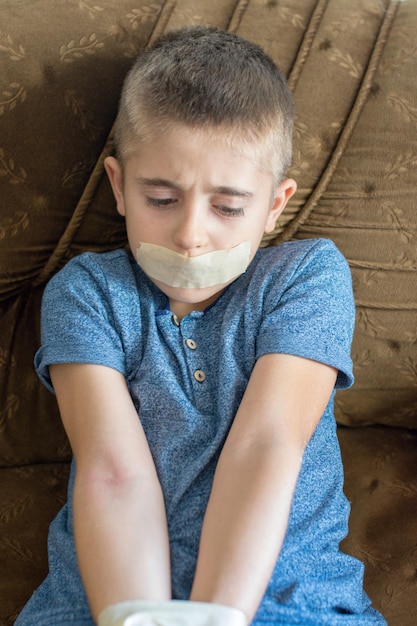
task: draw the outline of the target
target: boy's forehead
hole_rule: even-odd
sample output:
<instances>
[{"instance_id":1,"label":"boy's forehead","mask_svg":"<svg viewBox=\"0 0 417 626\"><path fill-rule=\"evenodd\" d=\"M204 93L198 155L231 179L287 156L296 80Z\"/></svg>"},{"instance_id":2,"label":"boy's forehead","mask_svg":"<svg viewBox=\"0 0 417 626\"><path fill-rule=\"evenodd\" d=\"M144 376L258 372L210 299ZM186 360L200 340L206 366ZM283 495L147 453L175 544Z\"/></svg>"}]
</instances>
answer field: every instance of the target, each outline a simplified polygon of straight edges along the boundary
<instances>
[{"instance_id":1,"label":"boy's forehead","mask_svg":"<svg viewBox=\"0 0 417 626\"><path fill-rule=\"evenodd\" d=\"M186 143L194 152L207 154L211 151L225 150L232 153L235 158L241 158L249 160L256 168L268 173L272 172L272 150L270 138L263 136L259 137L249 129L245 130L238 126L226 125L193 127L173 120L162 128L160 124L148 125L145 133L143 133L133 141L126 152L130 156L138 156L148 149L166 147L167 139L172 139L174 144L179 142Z\"/></svg>"}]
</instances>

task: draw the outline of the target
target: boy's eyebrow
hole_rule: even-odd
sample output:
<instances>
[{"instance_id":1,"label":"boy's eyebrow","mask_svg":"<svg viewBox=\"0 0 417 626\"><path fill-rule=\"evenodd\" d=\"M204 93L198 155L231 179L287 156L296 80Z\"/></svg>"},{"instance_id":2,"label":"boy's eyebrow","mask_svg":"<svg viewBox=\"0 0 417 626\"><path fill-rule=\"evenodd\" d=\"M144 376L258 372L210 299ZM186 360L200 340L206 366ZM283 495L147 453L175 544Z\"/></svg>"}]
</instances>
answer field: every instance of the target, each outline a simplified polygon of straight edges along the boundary
<instances>
[{"instance_id":1,"label":"boy's eyebrow","mask_svg":"<svg viewBox=\"0 0 417 626\"><path fill-rule=\"evenodd\" d=\"M248 191L237 188L225 186L221 186L213 189L213 193L240 197L249 198L253 196L253 193L252 193Z\"/></svg>"},{"instance_id":2,"label":"boy's eyebrow","mask_svg":"<svg viewBox=\"0 0 417 626\"><path fill-rule=\"evenodd\" d=\"M176 189L180 189L179 185L178 185L172 181L160 178L146 178L140 177L135 179L140 185L154 187L163 187Z\"/></svg>"},{"instance_id":3,"label":"boy's eyebrow","mask_svg":"<svg viewBox=\"0 0 417 626\"><path fill-rule=\"evenodd\" d=\"M138 183L144 186L155 187L164 187L172 189L180 190L181 188L179 185L172 181L166 179L158 178L146 178L140 177L136 179ZM242 189L226 186L219 186L212 189L212 193L248 198L252 197L253 193Z\"/></svg>"}]
</instances>

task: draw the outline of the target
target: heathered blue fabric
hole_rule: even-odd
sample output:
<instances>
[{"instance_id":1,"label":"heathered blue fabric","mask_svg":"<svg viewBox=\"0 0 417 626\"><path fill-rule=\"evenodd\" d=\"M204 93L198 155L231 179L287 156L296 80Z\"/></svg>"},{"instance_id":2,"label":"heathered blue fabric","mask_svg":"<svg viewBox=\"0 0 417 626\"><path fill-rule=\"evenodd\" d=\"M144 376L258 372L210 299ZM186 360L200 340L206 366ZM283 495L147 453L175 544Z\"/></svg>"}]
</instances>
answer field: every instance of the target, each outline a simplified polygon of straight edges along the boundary
<instances>
[{"instance_id":1,"label":"heathered blue fabric","mask_svg":"<svg viewBox=\"0 0 417 626\"><path fill-rule=\"evenodd\" d=\"M202 521L211 488L216 463L257 358L267 353L288 353L320 361L339 369L336 388L344 388L353 383L350 354L354 312L350 273L346 261L329 240L305 240L259 251L245 274L236 279L205 312L193 312L175 326L166 296L151 282L128 254L121 250L99 255L88 253L76 258L51 280L45 292L42 317L42 346L36 356L36 368L43 382L51 389L48 367L52 363L83 362L107 365L123 373L147 436L165 496L171 546L173 596L178 599L188 599L194 573ZM365 626L385 623L362 590L363 564L339 551L339 543L346 534L349 505L343 493L343 474L334 418L332 397L305 451L283 548L253 626L284 624ZM75 469L73 464L69 487L68 502L51 525L49 540L50 573L16 622L17 626L93 626L78 570L72 532L72 492ZM207 378L201 383L192 376L196 370L203 370ZM193 351L184 342L190 337L198 344Z\"/></svg>"}]
</instances>

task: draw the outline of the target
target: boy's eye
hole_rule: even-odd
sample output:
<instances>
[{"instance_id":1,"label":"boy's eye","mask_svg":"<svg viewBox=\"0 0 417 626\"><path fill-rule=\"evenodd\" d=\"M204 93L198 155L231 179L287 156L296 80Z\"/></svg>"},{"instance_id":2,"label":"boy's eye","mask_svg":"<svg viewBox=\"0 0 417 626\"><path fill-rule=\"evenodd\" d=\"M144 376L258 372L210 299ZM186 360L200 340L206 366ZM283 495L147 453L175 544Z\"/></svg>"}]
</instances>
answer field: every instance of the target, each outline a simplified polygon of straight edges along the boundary
<instances>
[{"instance_id":1,"label":"boy's eye","mask_svg":"<svg viewBox=\"0 0 417 626\"><path fill-rule=\"evenodd\" d=\"M146 202L148 206L159 208L164 208L169 207L177 201L175 198L158 198L146 197Z\"/></svg>"},{"instance_id":2,"label":"boy's eye","mask_svg":"<svg viewBox=\"0 0 417 626\"><path fill-rule=\"evenodd\" d=\"M244 212L243 208L237 208L221 205L217 205L216 204L215 209L224 216L229 217L238 217L243 216Z\"/></svg>"}]
</instances>

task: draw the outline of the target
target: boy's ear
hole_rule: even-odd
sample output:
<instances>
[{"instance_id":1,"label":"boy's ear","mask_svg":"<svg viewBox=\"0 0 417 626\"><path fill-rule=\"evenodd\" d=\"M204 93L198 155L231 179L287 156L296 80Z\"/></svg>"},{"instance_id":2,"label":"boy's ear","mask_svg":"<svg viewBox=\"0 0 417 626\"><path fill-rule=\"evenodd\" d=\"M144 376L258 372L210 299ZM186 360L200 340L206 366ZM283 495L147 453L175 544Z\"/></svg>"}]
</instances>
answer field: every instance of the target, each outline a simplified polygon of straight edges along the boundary
<instances>
[{"instance_id":1,"label":"boy's ear","mask_svg":"<svg viewBox=\"0 0 417 626\"><path fill-rule=\"evenodd\" d=\"M277 220L283 211L288 201L294 194L296 192L297 186L296 182L292 179L288 178L281 182L274 195L273 203L269 212L265 228L265 233L269 233L273 232Z\"/></svg>"},{"instance_id":2,"label":"boy's ear","mask_svg":"<svg viewBox=\"0 0 417 626\"><path fill-rule=\"evenodd\" d=\"M108 176L113 192L116 202L117 206L117 210L120 215L125 216L125 209L123 187L123 177L121 168L119 163L116 158L109 156L104 161L104 166Z\"/></svg>"}]
</instances>

